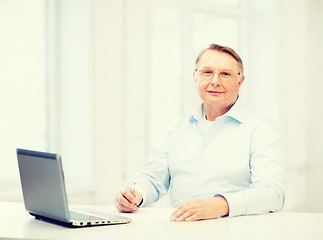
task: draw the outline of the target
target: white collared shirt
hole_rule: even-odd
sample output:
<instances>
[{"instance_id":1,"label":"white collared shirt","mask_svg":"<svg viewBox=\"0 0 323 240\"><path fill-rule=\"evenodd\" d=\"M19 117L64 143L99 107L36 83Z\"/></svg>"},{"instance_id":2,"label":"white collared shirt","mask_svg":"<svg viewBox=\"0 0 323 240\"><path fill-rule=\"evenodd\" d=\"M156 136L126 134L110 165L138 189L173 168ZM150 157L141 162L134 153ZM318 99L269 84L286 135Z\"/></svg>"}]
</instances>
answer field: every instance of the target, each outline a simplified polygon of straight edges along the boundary
<instances>
[{"instance_id":1,"label":"white collared shirt","mask_svg":"<svg viewBox=\"0 0 323 240\"><path fill-rule=\"evenodd\" d=\"M142 206L148 206L157 200L169 191L169 207L176 207L189 200L195 198L205 199L220 195L226 199L229 205L229 216L233 216L264 213L281 210L284 204L284 191L286 187L286 180L283 162L283 153L278 132L267 120L257 114L253 113L242 106L238 99L228 112L211 123L206 122L203 103L191 115L184 115L171 126L151 155L144 167L139 171L131 182L135 181L137 190L142 192L144 200Z\"/></svg>"}]
</instances>

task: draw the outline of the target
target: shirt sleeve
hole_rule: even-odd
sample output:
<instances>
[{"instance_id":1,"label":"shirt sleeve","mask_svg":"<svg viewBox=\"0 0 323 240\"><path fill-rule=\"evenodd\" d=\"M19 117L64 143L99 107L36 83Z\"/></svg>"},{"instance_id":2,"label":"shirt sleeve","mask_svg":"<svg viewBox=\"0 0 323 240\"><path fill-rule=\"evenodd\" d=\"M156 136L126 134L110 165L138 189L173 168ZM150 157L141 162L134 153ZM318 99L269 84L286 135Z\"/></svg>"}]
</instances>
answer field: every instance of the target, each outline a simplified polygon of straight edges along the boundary
<instances>
[{"instance_id":1,"label":"shirt sleeve","mask_svg":"<svg viewBox=\"0 0 323 240\"><path fill-rule=\"evenodd\" d=\"M170 181L170 175L168 165L168 154L170 141L173 134L176 130L179 124L180 118L171 125L167 131L163 136L151 154L150 157L144 166L134 177L128 184L131 188L134 181L136 184L136 190L143 194L143 201L140 207L146 207L157 201L168 192Z\"/></svg>"},{"instance_id":2,"label":"shirt sleeve","mask_svg":"<svg viewBox=\"0 0 323 240\"><path fill-rule=\"evenodd\" d=\"M218 193L225 198L229 205L229 216L249 215L254 214L262 214L272 212L279 211L283 208L285 195L285 191L287 183L286 179L284 166L283 162L284 156L278 131L268 122L264 122L256 127L251 136L250 156L249 165L251 179L251 183L250 187L236 192Z\"/></svg>"}]
</instances>

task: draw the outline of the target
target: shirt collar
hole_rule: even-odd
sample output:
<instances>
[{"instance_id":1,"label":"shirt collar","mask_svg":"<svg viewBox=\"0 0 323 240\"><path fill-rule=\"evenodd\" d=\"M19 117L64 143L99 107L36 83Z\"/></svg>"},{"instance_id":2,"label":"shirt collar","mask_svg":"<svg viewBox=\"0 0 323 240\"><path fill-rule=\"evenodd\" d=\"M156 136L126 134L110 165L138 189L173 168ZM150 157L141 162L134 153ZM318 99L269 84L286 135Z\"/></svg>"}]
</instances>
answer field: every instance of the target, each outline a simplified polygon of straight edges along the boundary
<instances>
[{"instance_id":1,"label":"shirt collar","mask_svg":"<svg viewBox=\"0 0 323 240\"><path fill-rule=\"evenodd\" d=\"M234 104L227 113L220 117L227 116L228 116L236 120L241 123L245 121L250 114L250 112L242 103L239 96L238 97L238 98ZM197 107L193 112L190 117L190 123L199 122L197 121L203 120L204 116L203 117L204 109L204 103L203 103Z\"/></svg>"},{"instance_id":2,"label":"shirt collar","mask_svg":"<svg viewBox=\"0 0 323 240\"><path fill-rule=\"evenodd\" d=\"M193 112L190 117L190 121L189 119L190 123L192 123L197 122L203 119L203 113L204 103L203 103L197 107Z\"/></svg>"}]
</instances>

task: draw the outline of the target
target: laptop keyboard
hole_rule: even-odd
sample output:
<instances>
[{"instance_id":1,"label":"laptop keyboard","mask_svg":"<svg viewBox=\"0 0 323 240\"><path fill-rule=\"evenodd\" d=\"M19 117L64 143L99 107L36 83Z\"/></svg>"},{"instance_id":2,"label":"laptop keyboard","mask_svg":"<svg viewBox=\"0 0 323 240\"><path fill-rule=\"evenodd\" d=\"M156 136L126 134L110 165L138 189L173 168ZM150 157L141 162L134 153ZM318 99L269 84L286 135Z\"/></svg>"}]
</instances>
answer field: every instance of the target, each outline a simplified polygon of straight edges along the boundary
<instances>
[{"instance_id":1,"label":"laptop keyboard","mask_svg":"<svg viewBox=\"0 0 323 240\"><path fill-rule=\"evenodd\" d=\"M90 221L105 220L105 219L98 217L85 214L77 212L71 211L70 212L70 218L77 221Z\"/></svg>"}]
</instances>

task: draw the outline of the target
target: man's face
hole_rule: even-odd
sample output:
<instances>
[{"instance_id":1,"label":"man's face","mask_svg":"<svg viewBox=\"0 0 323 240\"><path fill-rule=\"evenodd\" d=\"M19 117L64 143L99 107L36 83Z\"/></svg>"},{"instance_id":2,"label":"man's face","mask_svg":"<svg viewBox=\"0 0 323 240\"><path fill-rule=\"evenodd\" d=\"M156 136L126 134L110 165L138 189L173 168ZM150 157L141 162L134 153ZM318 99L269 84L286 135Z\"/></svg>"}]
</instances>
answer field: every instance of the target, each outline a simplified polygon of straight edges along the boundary
<instances>
[{"instance_id":1,"label":"man's face","mask_svg":"<svg viewBox=\"0 0 323 240\"><path fill-rule=\"evenodd\" d=\"M193 74L199 94L205 105L209 105L213 107L225 108L230 106L236 101L239 91L239 89L242 84L244 80L244 76L235 75L241 71L236 60L230 55L226 53L221 52L214 50L208 50L201 55L197 67L197 71ZM227 71L236 74L233 75L231 80L221 80L216 72L212 79L207 79L202 77L199 70L203 70L204 69L209 69L213 70L217 72L223 71Z\"/></svg>"}]
</instances>

